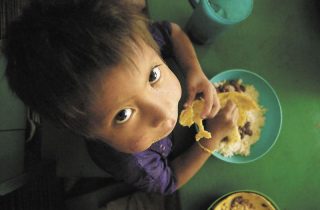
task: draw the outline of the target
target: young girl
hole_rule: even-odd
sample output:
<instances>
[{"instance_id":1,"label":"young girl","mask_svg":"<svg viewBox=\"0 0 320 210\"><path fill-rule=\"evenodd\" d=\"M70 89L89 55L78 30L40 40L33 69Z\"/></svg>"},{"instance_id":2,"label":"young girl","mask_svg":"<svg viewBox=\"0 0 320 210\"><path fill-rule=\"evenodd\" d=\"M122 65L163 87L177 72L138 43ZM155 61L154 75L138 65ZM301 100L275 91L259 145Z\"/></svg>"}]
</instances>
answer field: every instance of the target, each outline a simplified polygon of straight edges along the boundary
<instances>
[{"instance_id":1,"label":"young girl","mask_svg":"<svg viewBox=\"0 0 320 210\"><path fill-rule=\"evenodd\" d=\"M206 102L202 115L207 118L206 127L214 135L210 140L201 139L200 143L210 150L214 150L216 146L230 131L237 117L235 104L229 103L221 111L215 90L202 71L191 43L178 25L167 22L150 23L134 8L118 1L96 0L70 0L64 1L33 2L11 26L8 31L5 52L8 61L6 73L10 87L27 105L49 119L87 138L89 152L96 163L113 176L147 192L171 193L183 186L201 167L211 155L196 144L172 160L167 159L172 149L171 134L178 120L178 103L181 97L181 85L163 60L169 57L174 57L185 72L188 94L187 107L200 93Z\"/></svg>"}]
</instances>

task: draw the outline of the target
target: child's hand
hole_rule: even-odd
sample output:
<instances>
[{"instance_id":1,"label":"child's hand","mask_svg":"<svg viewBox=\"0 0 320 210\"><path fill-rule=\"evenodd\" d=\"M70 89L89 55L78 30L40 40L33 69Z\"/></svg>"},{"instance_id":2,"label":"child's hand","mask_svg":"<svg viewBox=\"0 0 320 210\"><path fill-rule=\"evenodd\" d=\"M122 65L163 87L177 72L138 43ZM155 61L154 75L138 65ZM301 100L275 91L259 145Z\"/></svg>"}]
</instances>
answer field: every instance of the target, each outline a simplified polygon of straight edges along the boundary
<instances>
[{"instance_id":1,"label":"child's hand","mask_svg":"<svg viewBox=\"0 0 320 210\"><path fill-rule=\"evenodd\" d=\"M206 118L213 118L217 113L220 108L220 104L218 99L217 94L215 89L202 70L191 41L181 28L177 24L171 23L172 30L171 34L171 38L173 46L173 51L178 63L185 72L186 74L186 82L188 94L188 98L184 106L185 108L190 105L191 105L192 101L196 99L197 94L201 94L205 101L205 106L203 111L201 115L203 119Z\"/></svg>"},{"instance_id":2,"label":"child's hand","mask_svg":"<svg viewBox=\"0 0 320 210\"><path fill-rule=\"evenodd\" d=\"M202 94L203 99L204 97L205 103L204 108L201 114L202 119L209 118L213 118L218 112L220 108L220 104L218 98L216 90L212 84L207 78L202 71L196 71L194 72L190 72L187 76L187 82L188 98L184 106L185 107L189 106L196 98L197 94Z\"/></svg>"},{"instance_id":3,"label":"child's hand","mask_svg":"<svg viewBox=\"0 0 320 210\"><path fill-rule=\"evenodd\" d=\"M235 126L237 126L237 122L239 114L238 112L238 108L236 106L232 101L228 101L225 107L219 111L217 115L212 119L207 121L207 128L212 134L215 139L221 141L224 137L228 136L234 127Z\"/></svg>"}]
</instances>

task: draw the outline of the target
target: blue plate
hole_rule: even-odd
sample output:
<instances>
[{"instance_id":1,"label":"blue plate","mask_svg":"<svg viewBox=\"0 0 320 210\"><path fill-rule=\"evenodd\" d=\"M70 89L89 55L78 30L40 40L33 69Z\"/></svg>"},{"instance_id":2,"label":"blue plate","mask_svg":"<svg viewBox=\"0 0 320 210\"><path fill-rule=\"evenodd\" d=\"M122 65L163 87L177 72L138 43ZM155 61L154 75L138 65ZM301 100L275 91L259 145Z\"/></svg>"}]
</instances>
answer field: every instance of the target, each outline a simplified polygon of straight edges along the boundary
<instances>
[{"instance_id":1,"label":"blue plate","mask_svg":"<svg viewBox=\"0 0 320 210\"><path fill-rule=\"evenodd\" d=\"M272 147L275 143L279 135L281 129L282 121L282 112L280 103L276 93L271 86L267 81L257 74L246 70L240 69L234 69L232 70L228 70L218 74L210 80L213 83L223 81L225 80L240 79L242 80L244 84L253 85L259 93L259 104L263 106L267 110L265 116L265 124L261 131L261 135L259 140L253 145L251 147L249 156L243 156L237 155L230 157L225 157L218 153L219 152L214 152L213 155L218 158L227 162L234 163L246 163L251 162L260 158L268 152Z\"/></svg>"}]
</instances>

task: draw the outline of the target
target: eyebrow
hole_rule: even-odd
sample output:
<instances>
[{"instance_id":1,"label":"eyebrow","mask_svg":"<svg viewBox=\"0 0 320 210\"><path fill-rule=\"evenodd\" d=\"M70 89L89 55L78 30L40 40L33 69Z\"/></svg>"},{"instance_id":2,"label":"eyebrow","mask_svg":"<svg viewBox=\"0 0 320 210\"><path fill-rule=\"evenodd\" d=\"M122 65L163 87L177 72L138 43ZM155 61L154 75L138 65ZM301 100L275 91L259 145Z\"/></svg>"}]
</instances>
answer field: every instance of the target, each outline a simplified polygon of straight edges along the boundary
<instances>
[{"instance_id":1,"label":"eyebrow","mask_svg":"<svg viewBox=\"0 0 320 210\"><path fill-rule=\"evenodd\" d=\"M150 72L154 67L159 66L165 64L165 62L160 55L153 50L154 49L149 46L147 47L151 48L148 50L152 50L152 53L150 53L149 58L145 58L143 59L149 60L148 65L149 65L147 73L149 75L146 77L148 82ZM142 74L143 72L138 66L136 63L134 58L141 56L137 53L134 53L134 56L126 56L126 62L123 64L127 64L126 66L130 66L128 64L133 64L136 71L130 71L133 69L127 67L124 69L125 71L130 73L133 74L138 72L138 73ZM108 114L109 116L110 114L116 112L112 110L117 110L121 111L123 109L119 109L116 107L121 107L121 105L125 103L135 96L131 96L130 98L126 98L126 99L119 102L115 105L114 104L113 108L108 110L106 116L105 114L104 120L106 120ZM141 44L141 46L136 45L139 50L141 54L145 55ZM156 56L159 58L162 63L160 65L159 61L155 61L159 59L152 59L156 57ZM114 116L112 116L110 121L112 122L114 118ZM109 120L107 120L108 122L109 125Z\"/></svg>"}]
</instances>

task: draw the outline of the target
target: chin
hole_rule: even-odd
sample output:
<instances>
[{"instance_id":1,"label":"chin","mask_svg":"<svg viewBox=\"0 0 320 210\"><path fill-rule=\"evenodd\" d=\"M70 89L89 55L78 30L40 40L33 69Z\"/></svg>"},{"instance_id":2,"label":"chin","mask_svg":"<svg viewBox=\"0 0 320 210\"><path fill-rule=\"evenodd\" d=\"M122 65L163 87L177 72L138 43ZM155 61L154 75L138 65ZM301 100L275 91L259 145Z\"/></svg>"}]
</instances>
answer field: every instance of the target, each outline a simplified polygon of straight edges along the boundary
<instances>
[{"instance_id":1,"label":"chin","mask_svg":"<svg viewBox=\"0 0 320 210\"><path fill-rule=\"evenodd\" d=\"M134 154L135 153L139 153L144 151L150 148L153 143L149 144L151 145L140 147L133 147L129 149L131 150L126 153L129 153Z\"/></svg>"}]
</instances>

